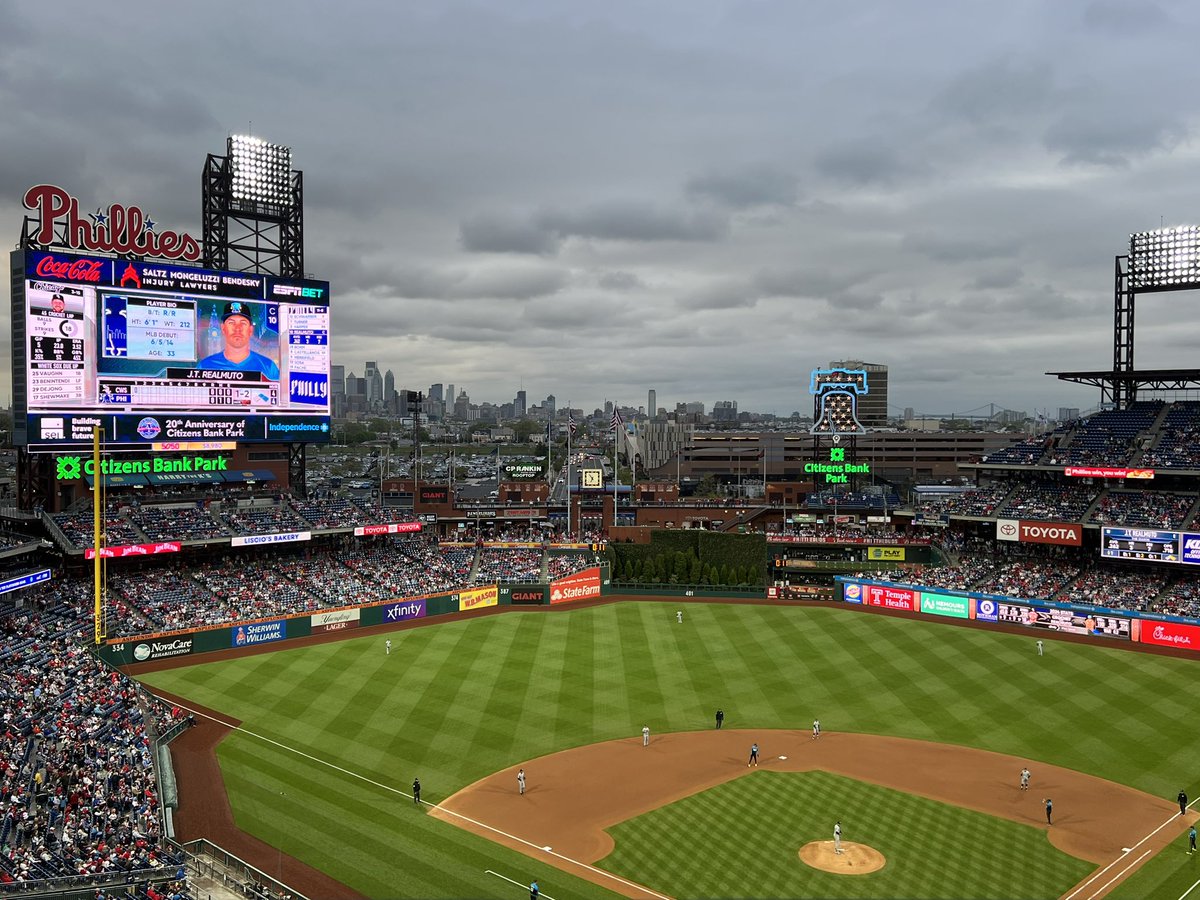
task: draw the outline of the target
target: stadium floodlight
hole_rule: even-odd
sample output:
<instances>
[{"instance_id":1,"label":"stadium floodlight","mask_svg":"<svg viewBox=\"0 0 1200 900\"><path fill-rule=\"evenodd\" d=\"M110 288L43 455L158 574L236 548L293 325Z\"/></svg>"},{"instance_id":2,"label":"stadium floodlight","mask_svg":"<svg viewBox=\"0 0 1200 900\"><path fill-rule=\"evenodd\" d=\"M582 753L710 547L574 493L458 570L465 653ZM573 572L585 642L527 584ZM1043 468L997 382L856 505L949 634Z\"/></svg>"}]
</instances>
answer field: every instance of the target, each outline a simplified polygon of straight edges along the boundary
<instances>
[{"instance_id":1,"label":"stadium floodlight","mask_svg":"<svg viewBox=\"0 0 1200 900\"><path fill-rule=\"evenodd\" d=\"M1134 291L1175 290L1200 288L1200 226L1186 225L1130 234L1129 270L1130 288Z\"/></svg>"},{"instance_id":2,"label":"stadium floodlight","mask_svg":"<svg viewBox=\"0 0 1200 900\"><path fill-rule=\"evenodd\" d=\"M247 201L289 208L293 204L291 151L289 147L271 143L253 136L233 135L228 138L228 156L230 161L231 193L233 201Z\"/></svg>"}]
</instances>

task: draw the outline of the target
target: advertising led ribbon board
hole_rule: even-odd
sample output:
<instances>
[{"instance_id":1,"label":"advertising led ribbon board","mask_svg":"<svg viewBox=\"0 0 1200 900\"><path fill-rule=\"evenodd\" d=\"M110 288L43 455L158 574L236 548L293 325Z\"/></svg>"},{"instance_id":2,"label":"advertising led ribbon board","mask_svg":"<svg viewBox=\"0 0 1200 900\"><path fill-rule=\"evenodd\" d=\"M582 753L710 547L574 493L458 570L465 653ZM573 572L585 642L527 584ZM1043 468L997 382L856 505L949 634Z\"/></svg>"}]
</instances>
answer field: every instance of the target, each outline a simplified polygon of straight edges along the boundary
<instances>
[{"instance_id":1,"label":"advertising led ribbon board","mask_svg":"<svg viewBox=\"0 0 1200 900\"><path fill-rule=\"evenodd\" d=\"M16 444L29 446L89 443L97 426L105 443L150 446L161 441L327 441L329 436L330 326L328 283L256 274L212 271L165 263L76 256L68 253L27 250L13 253L14 285L24 289L13 303L14 427Z\"/></svg>"},{"instance_id":2,"label":"advertising led ribbon board","mask_svg":"<svg viewBox=\"0 0 1200 900\"><path fill-rule=\"evenodd\" d=\"M1101 557L1125 560L1139 560L1196 565L1200 565L1200 533L1193 533L1117 527L1103 527L1101 538Z\"/></svg>"}]
</instances>

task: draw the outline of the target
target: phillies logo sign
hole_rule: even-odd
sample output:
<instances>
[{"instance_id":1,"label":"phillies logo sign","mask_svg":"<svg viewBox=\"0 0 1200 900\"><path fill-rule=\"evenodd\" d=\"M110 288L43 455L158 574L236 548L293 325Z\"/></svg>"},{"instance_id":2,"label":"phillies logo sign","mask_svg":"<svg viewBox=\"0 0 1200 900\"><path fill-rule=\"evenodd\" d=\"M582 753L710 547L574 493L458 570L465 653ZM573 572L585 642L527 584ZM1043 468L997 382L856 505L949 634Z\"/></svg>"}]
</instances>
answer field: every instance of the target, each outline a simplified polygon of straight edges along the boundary
<instances>
[{"instance_id":1,"label":"phillies logo sign","mask_svg":"<svg viewBox=\"0 0 1200 900\"><path fill-rule=\"evenodd\" d=\"M63 242L67 247L94 252L106 252L122 255L144 256L192 262L200 259L200 245L191 235L165 230L160 232L154 230L155 223L137 206L110 205L106 213L97 207L96 212L80 217L78 200L60 187L43 184L30 188L23 197L23 205L37 215L38 227L32 241L43 246L56 244L55 224L65 225Z\"/></svg>"}]
</instances>

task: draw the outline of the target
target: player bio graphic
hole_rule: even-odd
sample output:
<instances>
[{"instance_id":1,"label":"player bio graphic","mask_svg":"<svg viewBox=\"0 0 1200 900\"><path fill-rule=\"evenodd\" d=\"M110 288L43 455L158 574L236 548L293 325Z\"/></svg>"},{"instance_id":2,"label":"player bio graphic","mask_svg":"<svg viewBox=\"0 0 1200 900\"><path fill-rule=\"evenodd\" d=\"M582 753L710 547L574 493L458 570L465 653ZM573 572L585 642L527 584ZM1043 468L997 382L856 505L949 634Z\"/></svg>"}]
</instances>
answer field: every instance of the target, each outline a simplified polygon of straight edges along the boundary
<instances>
[{"instance_id":1,"label":"player bio graphic","mask_svg":"<svg viewBox=\"0 0 1200 900\"><path fill-rule=\"evenodd\" d=\"M857 418L857 396L868 394L867 373L861 370L830 369L826 370L814 370L811 374L810 391L814 396L814 423L810 430L811 434L865 434L866 430Z\"/></svg>"}]
</instances>

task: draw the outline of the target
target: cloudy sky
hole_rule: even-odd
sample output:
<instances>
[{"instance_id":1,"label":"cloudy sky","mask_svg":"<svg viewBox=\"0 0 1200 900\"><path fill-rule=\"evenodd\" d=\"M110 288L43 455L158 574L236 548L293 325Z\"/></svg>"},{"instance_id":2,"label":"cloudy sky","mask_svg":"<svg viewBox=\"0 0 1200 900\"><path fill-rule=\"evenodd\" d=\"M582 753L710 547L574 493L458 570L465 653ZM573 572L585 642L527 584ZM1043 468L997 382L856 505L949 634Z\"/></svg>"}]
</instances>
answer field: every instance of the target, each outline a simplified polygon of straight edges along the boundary
<instances>
[{"instance_id":1,"label":"cloudy sky","mask_svg":"<svg viewBox=\"0 0 1200 900\"><path fill-rule=\"evenodd\" d=\"M226 135L247 132L291 146L306 183L306 269L333 284L335 360L361 375L366 358L394 370L398 387L453 383L477 401L509 401L519 388L590 410L608 398L637 407L655 387L660 405L731 398L752 411L811 410L807 372L834 359L860 358L890 366L892 412L958 413L991 403L1019 409L1095 406L1099 394L1045 377L1049 370L1112 367L1112 257L1126 248L1130 231L1200 221L1200 93L1200 5L1170 0L987 0L822 0L658 0L455 2L94 3L8 1L0 7L0 214L16 240L26 188L56 182L88 205L140 204L165 226L200 234L200 171L207 152L223 152ZM1138 304L1138 366L1197 366L1200 326L1196 294L1148 295Z\"/></svg>"}]
</instances>

